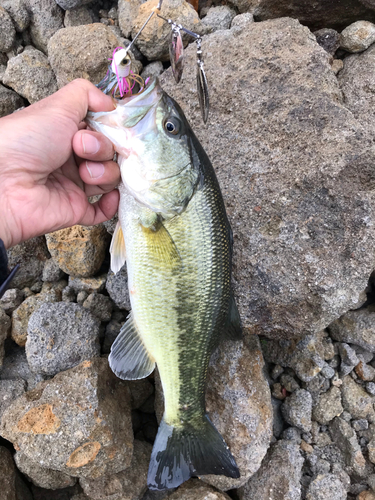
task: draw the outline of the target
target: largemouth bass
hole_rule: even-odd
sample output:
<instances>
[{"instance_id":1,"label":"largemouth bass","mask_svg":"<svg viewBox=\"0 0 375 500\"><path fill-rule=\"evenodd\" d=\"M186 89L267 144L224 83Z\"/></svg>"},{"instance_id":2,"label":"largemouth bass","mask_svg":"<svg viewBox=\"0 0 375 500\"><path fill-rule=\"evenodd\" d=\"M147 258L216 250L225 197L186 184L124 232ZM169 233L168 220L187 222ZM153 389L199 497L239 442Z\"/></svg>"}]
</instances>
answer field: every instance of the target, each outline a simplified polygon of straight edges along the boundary
<instances>
[{"instance_id":1,"label":"largemouth bass","mask_svg":"<svg viewBox=\"0 0 375 500\"><path fill-rule=\"evenodd\" d=\"M205 382L210 356L222 336L236 338L240 336L239 316L231 288L232 235L219 186L210 161L191 129L179 105L162 90L155 79L141 94L119 101L115 111L89 114L87 120L91 128L105 134L114 143L121 172L119 220L111 245L111 267L116 273L126 261L132 312L112 346L109 362L114 374L125 380L142 378L149 375L157 364L164 392L165 410L153 448L148 475L148 486L152 489L163 489L176 487L192 476L212 474L240 477L237 465L225 442L205 412Z\"/></svg>"}]
</instances>

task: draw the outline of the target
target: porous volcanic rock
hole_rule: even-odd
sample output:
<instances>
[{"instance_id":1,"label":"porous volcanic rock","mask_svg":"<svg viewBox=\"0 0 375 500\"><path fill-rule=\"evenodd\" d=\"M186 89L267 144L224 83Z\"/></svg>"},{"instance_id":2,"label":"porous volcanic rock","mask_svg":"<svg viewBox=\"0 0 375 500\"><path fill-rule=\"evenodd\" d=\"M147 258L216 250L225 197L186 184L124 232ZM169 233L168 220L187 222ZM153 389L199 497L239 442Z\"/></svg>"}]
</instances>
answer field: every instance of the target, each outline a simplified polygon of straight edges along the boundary
<instances>
[{"instance_id":1,"label":"porous volcanic rock","mask_svg":"<svg viewBox=\"0 0 375 500\"><path fill-rule=\"evenodd\" d=\"M22 98L16 93L0 84L0 118L7 115L13 113L17 109L23 106L24 102Z\"/></svg>"},{"instance_id":2,"label":"porous volcanic rock","mask_svg":"<svg viewBox=\"0 0 375 500\"><path fill-rule=\"evenodd\" d=\"M325 0L317 0L313 2L309 0L232 0L232 3L238 8L240 12L251 11L257 20L263 20L286 17L296 18L303 24L308 26L315 31L322 28L333 28L341 30L351 23L361 19L365 19L371 21L375 19L374 12L364 5L365 2L373 2L373 0L341 0L338 2L328 2Z\"/></svg>"},{"instance_id":3,"label":"porous volcanic rock","mask_svg":"<svg viewBox=\"0 0 375 500\"><path fill-rule=\"evenodd\" d=\"M15 42L16 36L16 32L12 22L12 20L7 11L0 5L0 52L8 52L11 48Z\"/></svg>"},{"instance_id":4,"label":"porous volcanic rock","mask_svg":"<svg viewBox=\"0 0 375 500\"><path fill-rule=\"evenodd\" d=\"M205 68L209 84L211 108L208 126L203 125L198 104L194 71L186 71L180 84L175 86L169 69L160 76L163 88L179 102L213 163L221 186L234 235L234 269L235 290L245 331L275 338L288 337L320 331L358 302L373 269L374 255L374 192L372 184L360 181L363 171L372 173L375 163L372 133L345 107L337 80L330 66L330 57L317 43L314 35L294 19L282 18L216 32L203 38L202 49L205 56ZM195 66L195 46L186 49L186 68Z\"/></svg>"},{"instance_id":5,"label":"porous volcanic rock","mask_svg":"<svg viewBox=\"0 0 375 500\"><path fill-rule=\"evenodd\" d=\"M248 482L244 487L239 490L239 496L240 500L270 500L300 500L301 496L301 488L300 481L302 474L302 467L304 460L301 454L299 445L291 441L285 440L280 440L271 446L259 470Z\"/></svg>"},{"instance_id":6,"label":"porous volcanic rock","mask_svg":"<svg viewBox=\"0 0 375 500\"><path fill-rule=\"evenodd\" d=\"M341 32L340 39L340 47L348 52L353 53L361 52L367 49L370 45L374 43L375 39L375 26L373 23L366 21L357 21L346 28Z\"/></svg>"},{"instance_id":7,"label":"porous volcanic rock","mask_svg":"<svg viewBox=\"0 0 375 500\"><path fill-rule=\"evenodd\" d=\"M133 23L136 18L138 14L139 8L144 1L145 0L131 0L133 1L125 0L119 0L118 5L118 19L120 28L122 33L125 38L129 38L131 34Z\"/></svg>"},{"instance_id":8,"label":"porous volcanic rock","mask_svg":"<svg viewBox=\"0 0 375 500\"><path fill-rule=\"evenodd\" d=\"M64 26L69 27L78 26L86 24L92 24L93 20L91 14L89 10L86 6L84 6L70 10L66 10L64 18Z\"/></svg>"},{"instance_id":9,"label":"porous volcanic rock","mask_svg":"<svg viewBox=\"0 0 375 500\"><path fill-rule=\"evenodd\" d=\"M133 449L133 435L131 427L129 390L123 382L116 378L109 368L107 360L97 358L90 361L86 361L74 368L60 373L50 380L39 383L35 388L16 400L5 411L1 420L0 435L14 443L19 451L23 453L32 461L45 468L62 472L70 476L96 478L104 474L113 474L125 469L130 465Z\"/></svg>"},{"instance_id":10,"label":"porous volcanic rock","mask_svg":"<svg viewBox=\"0 0 375 500\"><path fill-rule=\"evenodd\" d=\"M347 500L347 493L345 487L337 476L332 474L319 474L310 484L306 496L306 500L325 500L329 498L332 500Z\"/></svg>"},{"instance_id":11,"label":"porous volcanic rock","mask_svg":"<svg viewBox=\"0 0 375 500\"><path fill-rule=\"evenodd\" d=\"M201 476L202 480L223 491L241 486L257 471L268 448L272 432L272 411L269 387L263 373L264 363L258 338L254 336L249 338L247 342L237 341L224 341L214 353L210 362L207 379L206 401L207 409L210 418L223 437L235 458L240 471L241 477L237 479L211 475Z\"/></svg>"},{"instance_id":12,"label":"porous volcanic rock","mask_svg":"<svg viewBox=\"0 0 375 500\"><path fill-rule=\"evenodd\" d=\"M200 500L204 499L207 500L230 500L230 497L226 493L219 491L212 487L204 483L198 479L191 479L182 485L175 491L172 494L168 495L168 500Z\"/></svg>"},{"instance_id":13,"label":"porous volcanic rock","mask_svg":"<svg viewBox=\"0 0 375 500\"><path fill-rule=\"evenodd\" d=\"M56 303L46 303L42 305L31 315L28 326L28 332L26 344L26 354L29 365L32 372L50 376L73 367L100 354L99 333L100 322L91 312L79 305L72 303L60 302Z\"/></svg>"},{"instance_id":14,"label":"porous volcanic rock","mask_svg":"<svg viewBox=\"0 0 375 500\"><path fill-rule=\"evenodd\" d=\"M30 13L30 33L33 44L36 48L46 53L49 40L55 33L63 27L63 18L64 16L63 11L54 0L27 0L26 4L27 8Z\"/></svg>"},{"instance_id":15,"label":"porous volcanic rock","mask_svg":"<svg viewBox=\"0 0 375 500\"><path fill-rule=\"evenodd\" d=\"M49 64L47 57L40 51L30 46L19 55L10 59L7 66L3 79L3 83L13 89L31 103L33 103L57 91L57 85L55 76Z\"/></svg>"},{"instance_id":16,"label":"porous volcanic rock","mask_svg":"<svg viewBox=\"0 0 375 500\"><path fill-rule=\"evenodd\" d=\"M84 5L88 4L93 1L91 0L55 0L58 5L60 5L61 8L65 10L73 9L81 7Z\"/></svg>"},{"instance_id":17,"label":"porous volcanic rock","mask_svg":"<svg viewBox=\"0 0 375 500\"><path fill-rule=\"evenodd\" d=\"M83 78L88 79L94 83L98 83L105 75L108 67L108 57L119 44L119 41L110 28L100 23L92 24L66 28L58 31L50 40L48 44L48 57L52 68L55 72L59 88L76 78Z\"/></svg>"},{"instance_id":18,"label":"porous volcanic rock","mask_svg":"<svg viewBox=\"0 0 375 500\"><path fill-rule=\"evenodd\" d=\"M132 460L130 466L126 469L116 474L103 476L97 479L81 478L80 484L87 495L94 500L133 500L141 498L147 489L147 475L152 448L152 446L148 443L137 440L135 440Z\"/></svg>"},{"instance_id":19,"label":"porous volcanic rock","mask_svg":"<svg viewBox=\"0 0 375 500\"><path fill-rule=\"evenodd\" d=\"M155 15L147 25L137 39L135 43L139 50L150 60L169 60L170 25ZM172 19L179 24L183 25L183 27L191 30L198 34L204 34L209 29L201 23L198 14L192 6L184 0L170 0L163 5L163 17ZM133 22L132 33L132 37L135 36L150 14L153 8L157 7L159 0L148 0L139 7L139 11L137 16ZM181 31L182 39L186 45L188 37Z\"/></svg>"},{"instance_id":20,"label":"porous volcanic rock","mask_svg":"<svg viewBox=\"0 0 375 500\"><path fill-rule=\"evenodd\" d=\"M21 32L25 31L28 26L30 22L30 14L25 0L0 0L0 5L7 11L11 18L17 31Z\"/></svg>"},{"instance_id":21,"label":"porous volcanic rock","mask_svg":"<svg viewBox=\"0 0 375 500\"><path fill-rule=\"evenodd\" d=\"M54 260L63 271L70 275L81 277L92 277L100 268L105 256L105 251L108 243L107 236L107 231L103 225L91 226L84 226L77 225L64 229L46 235L47 243L48 248Z\"/></svg>"}]
</instances>

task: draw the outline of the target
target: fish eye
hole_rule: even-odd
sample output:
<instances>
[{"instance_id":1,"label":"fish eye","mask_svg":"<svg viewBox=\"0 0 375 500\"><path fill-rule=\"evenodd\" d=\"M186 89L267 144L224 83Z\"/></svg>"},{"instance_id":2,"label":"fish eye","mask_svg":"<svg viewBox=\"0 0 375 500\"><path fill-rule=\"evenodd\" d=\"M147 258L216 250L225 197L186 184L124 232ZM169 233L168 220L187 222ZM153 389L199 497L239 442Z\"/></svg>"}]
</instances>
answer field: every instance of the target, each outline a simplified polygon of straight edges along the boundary
<instances>
[{"instance_id":1,"label":"fish eye","mask_svg":"<svg viewBox=\"0 0 375 500\"><path fill-rule=\"evenodd\" d=\"M178 119L174 117L170 117L172 118L168 118L165 122L164 127L167 133L174 135L177 135L180 131L180 123Z\"/></svg>"}]
</instances>

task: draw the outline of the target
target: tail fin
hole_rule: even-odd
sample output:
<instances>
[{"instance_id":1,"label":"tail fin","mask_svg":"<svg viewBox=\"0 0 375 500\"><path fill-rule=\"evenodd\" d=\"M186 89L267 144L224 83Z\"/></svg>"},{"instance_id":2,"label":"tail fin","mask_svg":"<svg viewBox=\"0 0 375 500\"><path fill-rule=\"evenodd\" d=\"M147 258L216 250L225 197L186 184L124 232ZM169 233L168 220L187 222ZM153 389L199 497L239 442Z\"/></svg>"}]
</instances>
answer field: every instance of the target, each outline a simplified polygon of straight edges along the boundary
<instances>
[{"instance_id":1,"label":"tail fin","mask_svg":"<svg viewBox=\"0 0 375 500\"><path fill-rule=\"evenodd\" d=\"M207 415L203 415L198 427L187 423L180 427L174 427L167 424L163 419L160 424L152 452L148 474L148 487L153 490L162 490L176 487L193 476L209 474L222 475L234 478L239 478L240 474L234 459L222 437L212 423Z\"/></svg>"}]
</instances>

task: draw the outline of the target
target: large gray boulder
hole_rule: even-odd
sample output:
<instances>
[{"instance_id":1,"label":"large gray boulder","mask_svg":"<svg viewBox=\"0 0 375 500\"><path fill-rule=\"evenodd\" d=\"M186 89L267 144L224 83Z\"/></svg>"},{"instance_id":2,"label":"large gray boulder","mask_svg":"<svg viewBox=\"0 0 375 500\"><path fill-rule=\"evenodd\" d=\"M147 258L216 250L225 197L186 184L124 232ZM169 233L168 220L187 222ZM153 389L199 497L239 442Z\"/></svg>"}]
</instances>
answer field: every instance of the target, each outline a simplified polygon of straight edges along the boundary
<instances>
[{"instance_id":1,"label":"large gray boulder","mask_svg":"<svg viewBox=\"0 0 375 500\"><path fill-rule=\"evenodd\" d=\"M330 66L330 56L317 44L315 36L296 20L284 18L246 25L214 33L204 38L202 45L210 91L211 108L208 126L202 124L195 87L195 46L186 50L186 65L182 82L176 87L169 69L161 77L162 87L180 103L214 165L221 187L234 234L234 275L235 289L245 331L275 338L288 337L317 332L357 304L374 266L374 190L370 180L374 166L373 134L345 105L336 77ZM369 175L363 180L362 171Z\"/></svg>"}]
</instances>

